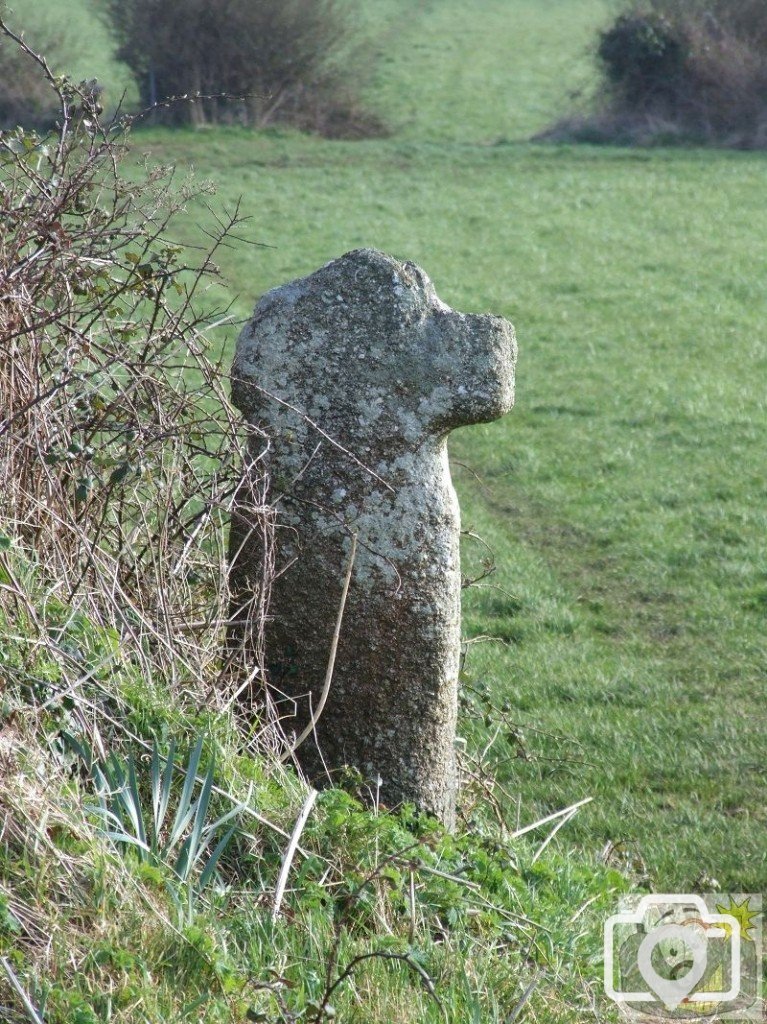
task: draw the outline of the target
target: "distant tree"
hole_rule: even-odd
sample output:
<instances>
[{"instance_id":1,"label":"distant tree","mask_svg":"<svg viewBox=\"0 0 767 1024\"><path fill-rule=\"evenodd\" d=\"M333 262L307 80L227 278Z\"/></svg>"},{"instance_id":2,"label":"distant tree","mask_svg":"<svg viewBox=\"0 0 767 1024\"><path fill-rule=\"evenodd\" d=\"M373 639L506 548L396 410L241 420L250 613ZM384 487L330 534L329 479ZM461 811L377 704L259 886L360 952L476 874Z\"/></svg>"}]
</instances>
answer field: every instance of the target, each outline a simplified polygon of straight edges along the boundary
<instances>
[{"instance_id":1,"label":"distant tree","mask_svg":"<svg viewBox=\"0 0 767 1024\"><path fill-rule=\"evenodd\" d=\"M633 0L622 14L600 36L598 52L610 108L616 114L645 116L667 124L685 137L744 146L767 146L767 4L762 0Z\"/></svg>"},{"instance_id":2,"label":"distant tree","mask_svg":"<svg viewBox=\"0 0 767 1024\"><path fill-rule=\"evenodd\" d=\"M233 121L257 125L283 120L330 135L369 134L380 130L380 122L364 110L358 97L364 62L352 42L352 7L338 0L106 0L108 18L117 39L117 56L131 68L144 106L161 105L154 116L170 124ZM193 103L169 102L176 97L200 97Z\"/></svg>"}]
</instances>

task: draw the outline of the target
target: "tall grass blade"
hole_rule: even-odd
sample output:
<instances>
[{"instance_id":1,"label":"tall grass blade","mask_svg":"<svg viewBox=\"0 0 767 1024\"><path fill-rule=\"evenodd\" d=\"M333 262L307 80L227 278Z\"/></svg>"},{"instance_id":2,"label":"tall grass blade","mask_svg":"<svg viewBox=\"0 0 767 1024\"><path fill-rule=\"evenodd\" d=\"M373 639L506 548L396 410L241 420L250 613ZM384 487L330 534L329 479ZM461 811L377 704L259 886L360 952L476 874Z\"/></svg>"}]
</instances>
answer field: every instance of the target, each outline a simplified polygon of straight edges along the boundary
<instances>
[{"instance_id":1,"label":"tall grass blade","mask_svg":"<svg viewBox=\"0 0 767 1024\"><path fill-rule=\"evenodd\" d=\"M247 798L242 802L220 817L214 822L206 827L195 858L194 864L200 861L222 825L247 810L247 805L252 792L252 785L250 786Z\"/></svg>"},{"instance_id":2,"label":"tall grass blade","mask_svg":"<svg viewBox=\"0 0 767 1024\"><path fill-rule=\"evenodd\" d=\"M562 809L552 813L544 817L529 825L523 827L513 832L511 838L516 839L550 822L562 817L571 815L571 814L592 801L594 797L587 797Z\"/></svg>"},{"instance_id":3,"label":"tall grass blade","mask_svg":"<svg viewBox=\"0 0 767 1024\"><path fill-rule=\"evenodd\" d=\"M521 1012L535 990L540 979L536 976L527 986L521 997L504 1023L505 1024L513 1024L518 1018Z\"/></svg>"},{"instance_id":4,"label":"tall grass blade","mask_svg":"<svg viewBox=\"0 0 767 1024\"><path fill-rule=\"evenodd\" d=\"M128 767L127 784L125 792L126 798L125 802L129 812L136 836L146 848L147 844L146 835L144 826L141 799L136 778L135 761L132 755L128 758Z\"/></svg>"},{"instance_id":5,"label":"tall grass blade","mask_svg":"<svg viewBox=\"0 0 767 1024\"><path fill-rule=\"evenodd\" d=\"M158 742L155 740L152 750L152 789L154 824L155 835L158 845L160 835L167 813L171 794L175 757L175 739L171 741L164 768L161 773L160 765L161 759Z\"/></svg>"},{"instance_id":6,"label":"tall grass blade","mask_svg":"<svg viewBox=\"0 0 767 1024\"><path fill-rule=\"evenodd\" d=\"M30 1020L35 1024L45 1024L44 1020L39 1014L26 993L14 972L8 960L4 957L0 957L0 962L5 972L11 986L23 1004L26 1013Z\"/></svg>"},{"instance_id":7,"label":"tall grass blade","mask_svg":"<svg viewBox=\"0 0 767 1024\"><path fill-rule=\"evenodd\" d=\"M118 832L104 832L105 837L116 843L134 846L144 854L151 855L152 851L147 844L138 838L123 831Z\"/></svg>"},{"instance_id":8,"label":"tall grass blade","mask_svg":"<svg viewBox=\"0 0 767 1024\"><path fill-rule=\"evenodd\" d=\"M285 851L275 892L272 913L272 920L276 921L279 916L288 876L300 838L318 794L316 790L311 789L305 801L294 827L288 846Z\"/></svg>"},{"instance_id":9,"label":"tall grass blade","mask_svg":"<svg viewBox=\"0 0 767 1024\"><path fill-rule=\"evenodd\" d=\"M175 768L175 763L176 741L172 738L169 748L162 780L162 795L157 822L157 827L158 833L164 823L171 795L173 776Z\"/></svg>"},{"instance_id":10,"label":"tall grass blade","mask_svg":"<svg viewBox=\"0 0 767 1024\"><path fill-rule=\"evenodd\" d=\"M176 844L191 820L194 810L192 799L193 793L197 778L197 772L202 752L204 738L201 733L190 756L186 771L186 777L174 820L167 843L167 848L173 848Z\"/></svg>"},{"instance_id":11,"label":"tall grass blade","mask_svg":"<svg viewBox=\"0 0 767 1024\"><path fill-rule=\"evenodd\" d=\"M215 758L211 758L199 798L192 808L193 812L192 830L183 845L174 869L181 879L186 879L197 856L212 788L215 768Z\"/></svg>"},{"instance_id":12,"label":"tall grass blade","mask_svg":"<svg viewBox=\"0 0 767 1024\"><path fill-rule=\"evenodd\" d=\"M229 844L236 831L236 826L233 826L219 841L212 854L201 873L198 884L198 888L203 889L212 877L216 869L219 860Z\"/></svg>"}]
</instances>

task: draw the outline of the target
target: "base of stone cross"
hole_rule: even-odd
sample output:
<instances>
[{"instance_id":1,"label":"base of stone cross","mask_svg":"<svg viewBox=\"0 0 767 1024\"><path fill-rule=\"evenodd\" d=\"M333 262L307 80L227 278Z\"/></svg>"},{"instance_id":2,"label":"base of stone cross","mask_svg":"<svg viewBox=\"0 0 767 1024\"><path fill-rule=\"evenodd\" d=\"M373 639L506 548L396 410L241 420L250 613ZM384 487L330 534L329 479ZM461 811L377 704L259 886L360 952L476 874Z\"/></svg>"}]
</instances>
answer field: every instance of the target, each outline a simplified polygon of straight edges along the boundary
<instances>
[{"instance_id":1,"label":"base of stone cross","mask_svg":"<svg viewBox=\"0 0 767 1024\"><path fill-rule=\"evenodd\" d=\"M358 770L383 803L393 807L406 801L452 825L456 798L455 746L460 639L459 511L447 461L447 436L456 427L495 420L513 405L515 350L513 326L498 316L459 314L443 303L420 267L364 248L347 254L308 276L265 294L239 338L233 369L233 400L269 442L252 442L271 481L269 499L277 510L276 563L265 641L271 699L277 702L285 732L299 736L320 704L353 534L357 545L330 690L312 734L296 751L300 764L315 782L332 782L347 764ZM249 535L247 513L235 514L231 540L231 581L236 609L246 607L263 567L258 532Z\"/></svg>"}]
</instances>

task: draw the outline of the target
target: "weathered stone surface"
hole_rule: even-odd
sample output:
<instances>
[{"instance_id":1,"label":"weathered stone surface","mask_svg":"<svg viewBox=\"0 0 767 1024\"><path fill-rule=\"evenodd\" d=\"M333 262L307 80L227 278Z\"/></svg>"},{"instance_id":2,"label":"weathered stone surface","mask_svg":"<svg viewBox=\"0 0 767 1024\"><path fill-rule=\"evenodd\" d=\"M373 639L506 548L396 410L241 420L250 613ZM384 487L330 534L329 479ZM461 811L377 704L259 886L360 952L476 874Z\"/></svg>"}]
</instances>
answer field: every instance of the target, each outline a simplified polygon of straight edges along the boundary
<instances>
[{"instance_id":1,"label":"weathered stone surface","mask_svg":"<svg viewBox=\"0 0 767 1024\"><path fill-rule=\"evenodd\" d=\"M500 418L513 404L515 347L513 327L501 317L459 314L441 302L423 270L373 250L357 250L265 295L239 338L232 375L235 404L271 439L266 461L271 475L271 499L278 506L277 570L266 637L270 684L285 714L296 712L284 725L296 734L305 726L322 690L352 534L358 535L358 547L330 696L313 740L306 741L297 753L302 766L316 781L348 763L372 779L381 778L380 798L391 806L407 800L451 823L455 804L454 752L460 636L459 512L448 468L446 438L453 428ZM250 579L260 579L258 541L248 541L236 519L232 534L232 582L235 595L246 600Z\"/></svg>"}]
</instances>

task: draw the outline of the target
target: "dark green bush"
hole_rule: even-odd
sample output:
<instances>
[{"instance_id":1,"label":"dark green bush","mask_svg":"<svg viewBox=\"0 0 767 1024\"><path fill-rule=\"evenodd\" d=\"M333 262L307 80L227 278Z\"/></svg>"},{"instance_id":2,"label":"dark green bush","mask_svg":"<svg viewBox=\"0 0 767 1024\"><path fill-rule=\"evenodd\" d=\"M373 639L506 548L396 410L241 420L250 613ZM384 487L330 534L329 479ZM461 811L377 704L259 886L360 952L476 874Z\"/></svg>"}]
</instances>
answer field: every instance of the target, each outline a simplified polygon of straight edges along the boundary
<instances>
[{"instance_id":1,"label":"dark green bush","mask_svg":"<svg viewBox=\"0 0 767 1024\"><path fill-rule=\"evenodd\" d=\"M631 143L683 141L749 148L767 148L767 4L762 0L629 0L625 10L599 36L595 50L601 75L593 114L568 120L543 137Z\"/></svg>"},{"instance_id":2,"label":"dark green bush","mask_svg":"<svg viewBox=\"0 0 767 1024\"><path fill-rule=\"evenodd\" d=\"M636 15L621 15L601 36L598 49L598 55L607 78L623 101L629 105L641 107L661 99L668 100L678 90L683 76L689 45L688 39L678 27L662 15L649 13Z\"/></svg>"}]
</instances>

